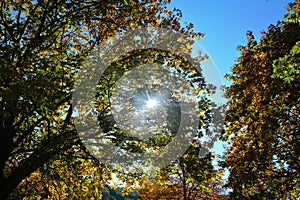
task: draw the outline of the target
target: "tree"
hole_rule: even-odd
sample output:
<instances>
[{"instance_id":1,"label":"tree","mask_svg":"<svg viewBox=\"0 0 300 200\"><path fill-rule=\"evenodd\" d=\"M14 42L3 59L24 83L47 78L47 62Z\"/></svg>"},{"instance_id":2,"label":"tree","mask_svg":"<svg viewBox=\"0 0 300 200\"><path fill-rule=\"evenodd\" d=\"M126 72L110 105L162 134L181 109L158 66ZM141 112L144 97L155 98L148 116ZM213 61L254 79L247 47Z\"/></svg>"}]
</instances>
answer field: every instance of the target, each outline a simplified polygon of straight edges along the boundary
<instances>
[{"instance_id":1,"label":"tree","mask_svg":"<svg viewBox=\"0 0 300 200\"><path fill-rule=\"evenodd\" d=\"M159 110L151 109L151 113L158 111L161 118L166 118L161 122L166 122L164 127L151 124L151 129L146 126L145 132L153 134L151 136L143 138L136 137L135 133L136 131L135 126L129 126L132 118L135 124L139 122L140 116L136 117L135 114L145 110L145 102L149 97L156 96L156 93L162 93L166 96L176 96L174 91L167 92L161 88L160 83L148 85L147 81L156 81L165 83L164 78L164 73L155 72L155 65L151 68L159 78L147 80L146 70L137 71L131 76L129 72L132 68L143 64L152 62L167 63L166 67L172 67L180 71L184 71L184 76L190 79L192 83L197 84L197 89L204 91L207 89L201 74L197 71L193 70L193 65L171 51L167 52L156 49L144 49L130 52L126 56L115 59L111 66L115 66L105 70L100 80L96 89L97 93L96 96L97 100L96 107L98 109L91 112L89 106L83 113L89 113L88 117L98 116L97 120L101 125L102 132L97 129L93 130L87 135L85 131L81 134L90 145L90 149L95 151L95 154L103 152L103 147L93 140L91 140L91 135L98 140L105 139L105 145L110 142L123 149L126 149L125 154L134 153L143 153L146 151L154 151L160 147L172 140L178 131L183 115L180 110L180 104L176 102L176 97L167 98L166 103L162 97ZM149 182L147 178L140 182L143 186L141 198L152 199L194 199L205 198L217 199L221 196L216 185L220 184L219 180L213 180L217 175L216 171L212 169L211 158L210 154L202 160L199 156L201 150L199 143L197 147L191 147L185 155L165 170L161 170L164 176L159 175L154 179L159 183ZM203 100L198 102L200 109L196 119L199 120L199 124L196 128L198 135L196 135L198 140L201 136L201 129L208 129L207 126L210 122L210 102L206 97L199 93L197 97ZM111 98L118 86L117 83L121 77L124 84L119 87L126 90L131 95L120 95L120 100ZM133 173L129 180L121 175L119 178L126 182L128 187L125 187L125 194L134 184L134 179L139 179L142 175L137 173ZM170 49L174 48L180 48L181 52L187 51L189 54L190 49L182 46L178 47L177 43L173 41L170 45ZM133 38L129 39L130 43L148 42L153 43L142 36L137 39ZM127 131L122 130L116 121L126 122ZM111 108L114 103L118 105L118 110L115 116ZM136 168L140 167L137 163L141 160L136 159L134 164L130 163L129 167ZM90 89L90 85L83 81L83 86L87 85L86 89L82 89L78 91L85 91ZM166 33L160 33L158 37L171 37L171 35ZM121 163L121 165L124 170L124 174L129 174L128 170L124 169L126 165L126 159L125 164ZM191 126L183 127L183 132L191 131ZM88 78L92 76L88 70L87 74L83 76ZM126 72L130 79L127 79L122 76ZM113 159L118 161L118 165L122 162L116 159L113 155ZM202 117L197 117L200 113L204 113ZM120 102L127 102L124 107ZM166 112L161 112L166 108ZM155 191L156 187L160 191ZM83 125L87 122L82 121ZM96 69L91 71L95 73ZM87 97L83 94L83 98ZM169 102L169 99L174 99ZM129 160L132 158L128 156ZM213 185L212 189L209 187Z\"/></svg>"},{"instance_id":2,"label":"tree","mask_svg":"<svg viewBox=\"0 0 300 200\"><path fill-rule=\"evenodd\" d=\"M9 1L3 0L1 4L0 39L0 60L1 64L0 73L0 143L1 150L0 157L0 199L6 199L13 190L21 183L19 190L22 191L23 183L38 178L43 174L49 174L44 180L53 179L53 174L59 174L57 179L64 179L63 174L55 170L60 170L69 172L75 169L73 165L77 160L68 159L66 162L62 157L68 157L78 150L83 153L78 155L82 159L76 166L82 166L85 161L90 168L94 159L91 155L87 154L77 134L72 117L73 112L72 103L72 90L75 78L81 64L93 48L109 37L128 29L149 26L159 26L185 32L193 38L202 34L193 32L191 25L182 30L179 21L182 13L178 10L171 11L166 8L168 0L133 1L135 0L97 1L88 0L76 1L61 0L57 1L39 1L23 0ZM50 167L58 164L62 166L48 173ZM37 183L36 188L42 188ZM54 195L53 190L49 195Z\"/></svg>"},{"instance_id":3,"label":"tree","mask_svg":"<svg viewBox=\"0 0 300 200\"><path fill-rule=\"evenodd\" d=\"M203 158L199 157L200 149L199 147L195 146L191 146L186 153L177 160L165 168L160 170L154 177L141 179L141 188L139 191L139 196L143 199L178 199L186 200L209 199L214 200L221 199L225 199L225 195L222 192L222 170L215 169L212 165L212 154L208 154Z\"/></svg>"},{"instance_id":4,"label":"tree","mask_svg":"<svg viewBox=\"0 0 300 200\"><path fill-rule=\"evenodd\" d=\"M81 150L70 152L75 149L71 149L58 155L48 161L41 167L26 178L18 185L10 195L11 198L24 199L64 199L68 198L77 199L102 199L102 192L101 190L110 179L111 174L108 170L105 165L99 165L99 163L92 159L87 159L89 156Z\"/></svg>"},{"instance_id":5,"label":"tree","mask_svg":"<svg viewBox=\"0 0 300 200\"><path fill-rule=\"evenodd\" d=\"M300 143L299 137L300 117L300 103L299 94L300 88L299 69L300 14L300 1L289 4L285 20L275 25L270 25L266 32L262 32L262 37L258 43L251 32L247 33L248 42L246 46L238 47L241 54L232 68L231 73L228 77L233 83L227 88L226 95L228 99L226 118L225 137L229 138L230 147L225 154L224 166L229 168L230 173L227 186L232 189L230 199L297 199L300 194L300 184L299 169L300 159L299 155Z\"/></svg>"}]
</instances>

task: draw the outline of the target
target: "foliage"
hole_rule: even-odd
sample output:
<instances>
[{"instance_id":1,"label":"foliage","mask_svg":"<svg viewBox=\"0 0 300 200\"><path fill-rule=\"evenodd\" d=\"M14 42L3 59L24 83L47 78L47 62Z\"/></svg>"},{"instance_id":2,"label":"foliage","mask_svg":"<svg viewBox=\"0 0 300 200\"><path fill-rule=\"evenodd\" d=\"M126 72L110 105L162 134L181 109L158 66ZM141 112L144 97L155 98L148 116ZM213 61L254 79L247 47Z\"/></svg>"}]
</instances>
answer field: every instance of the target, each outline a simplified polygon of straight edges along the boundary
<instances>
[{"instance_id":1,"label":"foliage","mask_svg":"<svg viewBox=\"0 0 300 200\"><path fill-rule=\"evenodd\" d=\"M222 190L221 186L223 183L221 177L223 172L215 169L214 170L211 162L212 160L212 155L210 154L203 158L199 158L199 147L191 146L188 151L177 160L167 167L167 168L159 170L155 176L151 178L144 177L141 181L141 188L139 191L139 197L143 199L180 199L184 200L201 199L209 199L214 200L221 199L225 199L225 195L222 194Z\"/></svg>"},{"instance_id":2,"label":"foliage","mask_svg":"<svg viewBox=\"0 0 300 200\"><path fill-rule=\"evenodd\" d=\"M100 189L103 188L107 181L110 180L110 173L104 165L99 165L99 163L88 156L85 152L79 151L73 151L69 150L68 154L66 153L57 155L52 159L47 162L41 167L21 182L17 188L11 193L10 197L14 197L22 199L95 199L102 199L102 193Z\"/></svg>"},{"instance_id":3,"label":"foliage","mask_svg":"<svg viewBox=\"0 0 300 200\"><path fill-rule=\"evenodd\" d=\"M115 144L120 148L125 149L125 155L128 151L136 153L143 153L147 151L155 151L170 141L178 131L180 124L184 114L180 113L180 108L176 101L169 104L162 102L163 107L167 107L166 113L162 113L163 108L159 108L160 116L165 119L166 129L161 129L161 126L151 124L151 129L147 127L141 131L136 132L150 133L150 137L142 138L136 137L134 133L136 126L127 126L127 132L119 128L118 124L115 120L128 122L132 118L130 110L138 112L141 107L145 106L146 94L150 95L154 92L168 94L157 85L147 83L145 70L137 71L134 77L143 77L143 80L136 80L128 79L123 81L129 85L121 85L128 92L132 88L136 89L132 96L121 96L121 102L128 102L127 107L122 105L118 114L113 116L112 106L115 100L111 97L115 90L120 77L133 68L140 65L155 62L166 64L167 67L174 68L180 72L183 72L183 76L191 81L195 88L203 91L208 90L200 72L193 69L192 65L181 57L175 54L155 49L142 50L132 51L125 56L117 59L110 65L114 67L106 69L97 87L97 92L96 96L97 100L96 105L97 110L93 112L89 112L92 117L96 113L103 132L101 136L97 130L90 133L100 139L105 139L106 144L109 142ZM136 169L126 169L128 166L121 165L123 172L118 174L118 178L127 184L122 193L126 194L136 188L135 181L143 177L139 182L142 186L140 197L144 199L195 199L206 198L215 199L224 198L220 193L220 174L213 169L211 162L211 154L204 158L199 157L200 151L200 142L195 147L191 147L185 155L166 169L160 171L161 174L155 177L155 183L144 175L138 173L138 161L131 167ZM199 112L205 113L199 117L199 124L197 127L198 134L194 139L198 141L202 135L200 128L207 131L210 120L210 101L201 93L197 93L199 101L197 104L200 108ZM99 144L91 142L92 149L100 154L104 151ZM136 42L133 37L128 41L138 43L142 41L150 42L141 37ZM189 54L191 49L184 47L180 47L181 52ZM152 69L157 77L156 81L160 80L158 77L164 76L164 74L158 74L153 65ZM179 48L174 40L168 48ZM182 131L191 131L191 127L188 127ZM135 118L133 123L137 123L140 118ZM163 33L157 38L168 36ZM84 77L90 77L90 71ZM155 43L160 41L154 38ZM170 96L173 96L172 91L170 91ZM87 137L87 143L91 138ZM194 65L199 66L199 62ZM154 109L150 112L156 112ZM86 132L81 135L85 136ZM175 88L179 90L182 88Z\"/></svg>"},{"instance_id":4,"label":"foliage","mask_svg":"<svg viewBox=\"0 0 300 200\"><path fill-rule=\"evenodd\" d=\"M285 21L280 22L276 25L270 25L267 31L262 33L261 39L257 44L252 33L247 33L248 41L247 45L239 47L240 55L232 69L232 73L226 77L233 82L226 92L228 102L227 106L225 136L229 138L230 147L225 154L224 166L229 168L230 172L228 180L228 187L232 189L230 199L297 199L300 195L300 178L299 174L300 152L299 128L300 124L300 109L299 54L300 28L299 17L300 1L296 1L288 6L289 13L285 16Z\"/></svg>"},{"instance_id":5,"label":"foliage","mask_svg":"<svg viewBox=\"0 0 300 200\"><path fill-rule=\"evenodd\" d=\"M195 33L190 25L183 29L180 25L181 12L175 8L172 12L165 7L170 1L158 0L143 1L127 0L104 1L82 0L69 1L69 0L50 1L15 0L11 1L1 0L0 27L0 144L1 149L0 160L0 199L6 199L14 189L13 195L29 198L55 198L57 194L75 198L99 197L100 193L96 191L108 177L110 172L104 174L103 165L96 165L94 158L87 153L78 137L72 118L72 90L75 78L82 62L91 50L107 38L128 29L133 29L139 27L163 27L187 33L192 38L202 35L199 33ZM88 175L93 175L92 180L84 178Z\"/></svg>"}]
</instances>

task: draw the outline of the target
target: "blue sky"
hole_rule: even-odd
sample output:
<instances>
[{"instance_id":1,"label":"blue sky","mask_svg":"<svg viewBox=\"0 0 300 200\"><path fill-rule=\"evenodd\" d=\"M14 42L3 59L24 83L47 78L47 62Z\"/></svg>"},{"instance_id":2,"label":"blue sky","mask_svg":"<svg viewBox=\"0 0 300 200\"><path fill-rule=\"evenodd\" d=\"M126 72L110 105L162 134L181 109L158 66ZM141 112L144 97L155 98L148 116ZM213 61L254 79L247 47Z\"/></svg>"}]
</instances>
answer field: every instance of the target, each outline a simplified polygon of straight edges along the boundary
<instances>
[{"instance_id":1,"label":"blue sky","mask_svg":"<svg viewBox=\"0 0 300 200\"><path fill-rule=\"evenodd\" d=\"M234 60L239 57L239 53L236 49L237 45L246 45L246 34L247 30L253 31L256 39L260 39L260 31L267 30L267 27L271 24L276 24L277 21L283 19L283 17L286 12L285 8L288 3L292 1L284 0L173 0L170 6L181 9L183 13L183 22L192 22L195 26L195 30L205 33L205 37L200 40L200 43L204 48L216 64L222 76L230 72L230 67L234 64Z\"/></svg>"}]
</instances>

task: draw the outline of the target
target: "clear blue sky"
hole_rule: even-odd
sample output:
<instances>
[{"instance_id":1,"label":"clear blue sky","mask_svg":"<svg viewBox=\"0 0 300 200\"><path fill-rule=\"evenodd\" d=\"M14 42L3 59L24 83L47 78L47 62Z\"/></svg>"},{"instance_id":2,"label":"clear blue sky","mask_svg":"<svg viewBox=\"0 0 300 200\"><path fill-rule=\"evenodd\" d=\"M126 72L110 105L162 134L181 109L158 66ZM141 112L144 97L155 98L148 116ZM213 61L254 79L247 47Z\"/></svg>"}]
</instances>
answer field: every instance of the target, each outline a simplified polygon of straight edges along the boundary
<instances>
[{"instance_id":1,"label":"clear blue sky","mask_svg":"<svg viewBox=\"0 0 300 200\"><path fill-rule=\"evenodd\" d=\"M268 24L276 24L277 20L282 20L285 13L286 13L285 6L293 0L212 0L173 0L170 7L175 7L181 9L183 12L183 22L192 22L195 26L195 30L205 33L205 37L200 40L200 44L205 48L207 52L217 65L222 76L230 72L230 68L233 64L235 59L239 57L239 52L235 49L239 45L245 45L247 40L245 35L248 29L249 30L253 31L258 40L260 37L260 31L267 30Z\"/></svg>"}]
</instances>

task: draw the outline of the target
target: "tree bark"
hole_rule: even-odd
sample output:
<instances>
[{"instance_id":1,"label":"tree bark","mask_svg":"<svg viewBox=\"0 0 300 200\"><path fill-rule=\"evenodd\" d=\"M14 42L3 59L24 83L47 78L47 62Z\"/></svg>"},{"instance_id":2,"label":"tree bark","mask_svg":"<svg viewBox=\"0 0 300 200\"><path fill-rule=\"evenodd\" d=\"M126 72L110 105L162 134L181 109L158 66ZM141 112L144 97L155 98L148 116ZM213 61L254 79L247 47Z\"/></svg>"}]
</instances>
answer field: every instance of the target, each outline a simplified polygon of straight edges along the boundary
<instances>
[{"instance_id":1,"label":"tree bark","mask_svg":"<svg viewBox=\"0 0 300 200\"><path fill-rule=\"evenodd\" d=\"M12 171L12 172L8 177L4 177L2 172L1 174L0 189L0 200L6 200L14 189L21 183L21 181L35 171L49 160L59 153L71 148L71 146L79 141L77 134L74 130L59 135L55 137L49 141L47 139L47 144L42 144L40 148L30 155L30 157L25 160L22 164Z\"/></svg>"}]
</instances>

